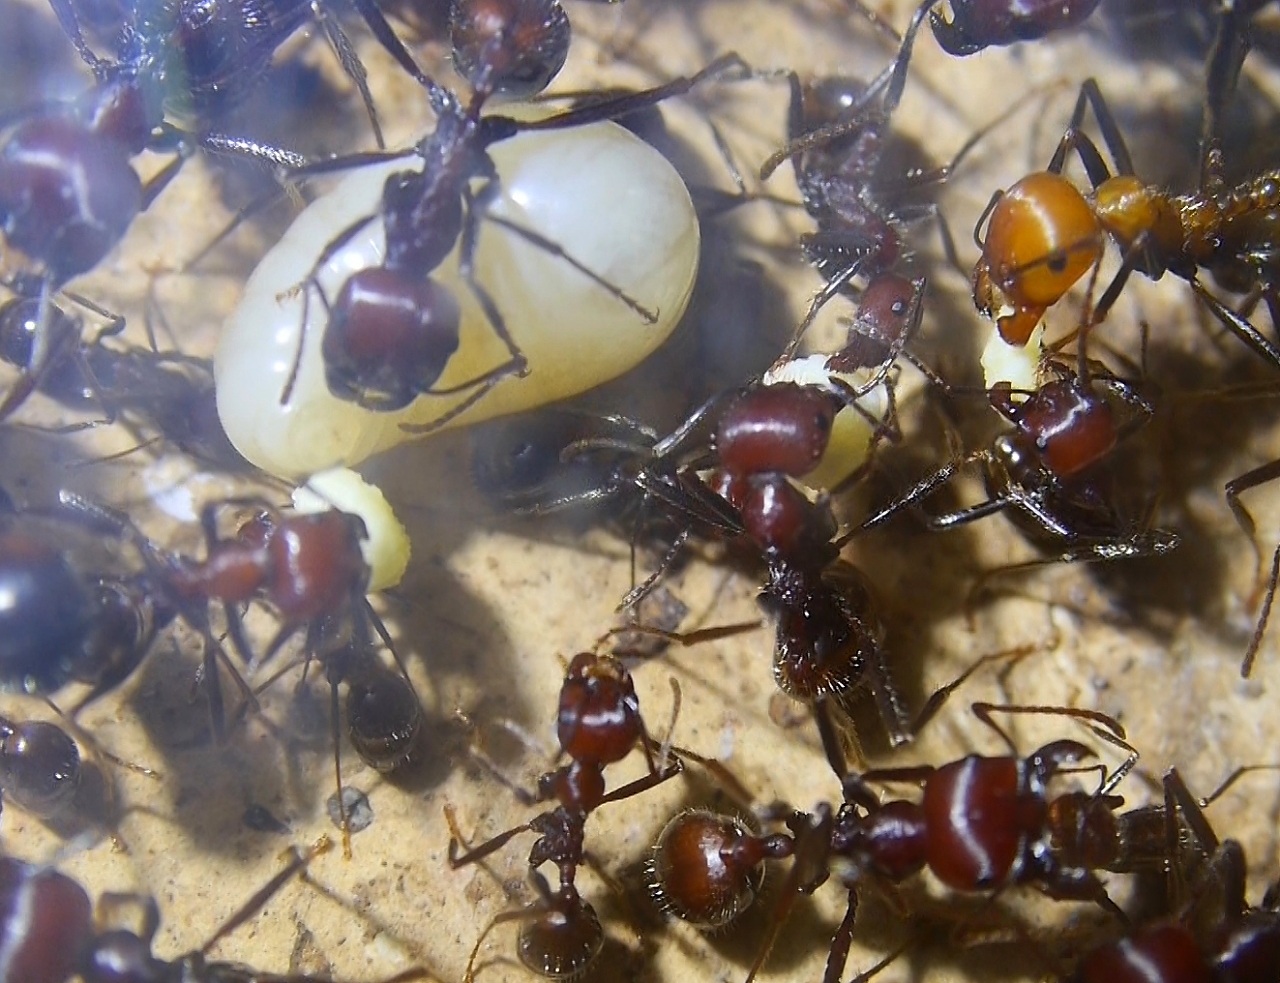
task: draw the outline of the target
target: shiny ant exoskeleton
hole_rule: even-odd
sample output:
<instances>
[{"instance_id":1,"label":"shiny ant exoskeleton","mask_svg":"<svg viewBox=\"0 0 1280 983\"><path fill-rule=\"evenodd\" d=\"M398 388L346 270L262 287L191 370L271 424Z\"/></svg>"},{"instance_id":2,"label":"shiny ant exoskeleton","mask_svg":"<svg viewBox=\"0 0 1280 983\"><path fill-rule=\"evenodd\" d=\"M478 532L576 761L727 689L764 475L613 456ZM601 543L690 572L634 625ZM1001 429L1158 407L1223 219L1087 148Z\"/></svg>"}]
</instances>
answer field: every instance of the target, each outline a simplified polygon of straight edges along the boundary
<instances>
[{"instance_id":1,"label":"shiny ant exoskeleton","mask_svg":"<svg viewBox=\"0 0 1280 983\"><path fill-rule=\"evenodd\" d=\"M153 897L133 894L103 894L99 900L97 914L104 917L130 907L142 913L142 928L138 933L124 928L96 929L94 906L81 884L50 867L38 867L8 856L0 857L0 899L4 915L5 959L0 971L2 983L68 983L74 976L86 983L162 983L178 979L192 983L255 983L269 979L285 983L311 983L316 977L291 974L267 974L241 964L208 960L208 954L215 944L255 916L281 888L329 844L325 841L304 852L295 850L293 859L234 913L202 947L170 961L158 958L150 950L161 919ZM426 970L415 966L387 979L383 983L400 983L428 977Z\"/></svg>"},{"instance_id":2,"label":"shiny ant exoskeleton","mask_svg":"<svg viewBox=\"0 0 1280 983\"><path fill-rule=\"evenodd\" d=\"M1270 307L1273 321L1280 324L1280 276L1274 266L1270 217L1280 199L1280 175L1271 169L1231 187L1226 186L1215 136L1210 135L1203 150L1205 162L1199 188L1181 195L1139 180L1119 129L1095 80L1083 83L1070 123L1045 171L1030 175L993 198L978 227L986 226L985 238L978 239L984 254L974 270L974 303L994 321L1009 344L1024 344L1043 314L1100 261L1107 237L1114 239L1123 251L1123 264L1100 298L1085 329L1102 320L1120 294L1132 270L1157 280L1168 272L1185 280L1220 322L1269 363L1280 367L1280 350L1245 317L1228 307L1200 283L1199 272L1206 271L1229 290L1251 293ZM1093 190L1087 196L1061 175L1068 153L1075 150L1085 167ZM1117 172L1113 176L1095 143L1081 130L1087 108L1092 107Z\"/></svg>"},{"instance_id":3,"label":"shiny ant exoskeleton","mask_svg":"<svg viewBox=\"0 0 1280 983\"><path fill-rule=\"evenodd\" d=\"M1123 799L1112 792L1138 759L1118 724L1100 713L1066 708L1006 707L978 703L973 711L1013 746L990 716L997 711L1059 714L1084 720L1099 736L1127 752L1126 760L1109 775L1103 767L1098 791L1051 793L1053 779L1097 755L1091 748L1075 740L1057 740L1024 757L971 755L946 765L886 769L844 776L841 804L820 803L811 814L793 811L784 816L788 832L760 835L733 818L696 809L676 816L661 833L650 868L651 892L668 911L704 925L722 927L749 905L765 859L793 859L767 933L746 979L755 978L799 893L812 893L834 875L848 893L846 913L832 941L824 982L840 980L856 925L859 882L872 877L894 885L927 868L946 886L960 892L998 891L1013 885L1034 885L1054 899L1092 901L1124 920L1095 871L1160 870L1167 844L1152 828L1163 823L1162 814L1147 807L1117 814ZM882 802L871 786L884 782L920 783L921 801L898 799Z\"/></svg>"},{"instance_id":4,"label":"shiny ant exoskeleton","mask_svg":"<svg viewBox=\"0 0 1280 983\"><path fill-rule=\"evenodd\" d=\"M48 817L65 808L75 797L81 779L81 756L75 741L60 727L50 722L34 720L17 721L0 716L0 791L5 801L11 801L26 811L40 817Z\"/></svg>"},{"instance_id":5,"label":"shiny ant exoskeleton","mask_svg":"<svg viewBox=\"0 0 1280 983\"><path fill-rule=\"evenodd\" d=\"M102 343L104 338L114 334L124 322L114 322L89 341L84 340L82 324L55 304L49 305L47 327L53 341L43 371L35 372L32 360L40 318L39 302L21 296L0 304L0 359L18 367L23 372L7 399L15 410L30 391L39 391L71 410L95 410L102 415L101 421L68 424L55 429L59 432L70 432L120 420L147 443L158 436L206 464L232 471L244 470L248 465L231 446L217 418L212 364L206 360L171 352L155 352L136 347L114 348Z\"/></svg>"},{"instance_id":6,"label":"shiny ant exoskeleton","mask_svg":"<svg viewBox=\"0 0 1280 983\"><path fill-rule=\"evenodd\" d=\"M1082 362L1083 372L1049 359L1040 366L1047 378L1031 393L1021 393L1003 382L987 392L990 403L1013 427L995 437L989 447L968 459L982 461L988 499L953 512L925 517L929 528L941 530L954 528L1003 511L1037 542L1055 551L1062 562L1162 555L1177 547L1180 537L1173 531L1141 528L1120 513L1108 464L1114 462L1114 448L1148 421L1154 409L1138 390L1127 381ZM925 500L951 479L961 466L954 462L940 468L862 524L861 529L875 526L904 507Z\"/></svg>"},{"instance_id":7,"label":"shiny ant exoskeleton","mask_svg":"<svg viewBox=\"0 0 1280 983\"><path fill-rule=\"evenodd\" d=\"M409 152L376 157L390 163L413 155L423 160L423 169L386 170L378 214L361 217L340 231L318 254L304 282L303 327L280 403L288 404L302 360L307 308L315 291L326 313L321 346L328 389L334 396L368 410L391 412L403 409L422 395L463 395L462 399L428 424L401 424L406 433L423 433L441 427L479 401L504 378L527 374L527 361L490 294L474 275L474 257L481 219L492 221L564 262L653 325L659 316L539 233L485 211L501 190L489 147L527 132L568 129L630 112L683 93L701 81L738 69L737 59L724 58L689 78L540 120L519 120L480 113L512 76L548 79L562 59L568 40L553 0L525 0L513 5L481 5L483 31L462 33L458 56L473 91L465 104L453 93L428 79L423 82L438 118L437 128ZM506 352L505 362L443 388L436 385L460 344L462 308L451 290L431 276L459 244L462 278ZM353 248L379 218L385 231L385 245L374 261L345 276L334 298L328 298L319 275L344 250ZM370 162L367 156L357 159L338 159L294 171L296 178ZM480 191L469 190L476 180L485 182Z\"/></svg>"},{"instance_id":8,"label":"shiny ant exoskeleton","mask_svg":"<svg viewBox=\"0 0 1280 983\"><path fill-rule=\"evenodd\" d=\"M557 807L459 854L462 838L451 808L445 810L453 835L449 847L449 862L453 870L482 860L525 831L538 834L529 854L529 874L540 898L533 905L497 916L482 932L468 964L466 979L470 980L481 943L494 926L509 921L521 922L518 947L521 962L533 971L557 980L576 976L587 967L603 946L604 934L592 905L582 899L575 885L577 869L585 860L585 822L602 805L636 796L672 778L683 770L679 760L665 761L642 718L632 679L623 664L614 658L583 651L571 661L562 686L557 715L557 736L561 751L571 759L569 764L540 776L533 794L512 783L484 758L476 758L527 804L556 800ZM648 774L612 791L606 791L604 768L625 758L638 744L647 759ZM559 887L553 892L537 868L551 862L559 872Z\"/></svg>"},{"instance_id":9,"label":"shiny ant exoskeleton","mask_svg":"<svg viewBox=\"0 0 1280 983\"><path fill-rule=\"evenodd\" d=\"M1265 894L1261 906L1250 906L1246 900L1247 865L1242 847L1234 839L1220 840L1201 810L1240 774L1239 770L1207 800L1195 800L1176 769L1169 770L1163 780L1165 804L1162 808L1170 857L1166 870L1174 920L1138 928L1119 941L1101 946L1084 955L1071 979L1073 983L1177 983L1189 981L1244 983L1266 983L1280 976L1280 892L1274 884ZM1190 859L1178 846L1189 839Z\"/></svg>"}]
</instances>

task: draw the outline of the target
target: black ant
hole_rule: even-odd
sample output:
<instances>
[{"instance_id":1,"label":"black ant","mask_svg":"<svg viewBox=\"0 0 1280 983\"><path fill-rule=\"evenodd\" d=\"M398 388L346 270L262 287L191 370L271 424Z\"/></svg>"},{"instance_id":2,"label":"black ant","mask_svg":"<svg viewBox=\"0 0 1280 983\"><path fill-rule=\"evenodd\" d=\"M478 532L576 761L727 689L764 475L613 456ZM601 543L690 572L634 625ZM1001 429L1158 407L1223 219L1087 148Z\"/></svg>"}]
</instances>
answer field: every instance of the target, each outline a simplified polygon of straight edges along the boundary
<instances>
[{"instance_id":1,"label":"black ant","mask_svg":"<svg viewBox=\"0 0 1280 983\"><path fill-rule=\"evenodd\" d=\"M652 893L668 911L717 928L726 924L752 901L764 859L793 858L767 933L748 974L748 983L756 976L799 893L812 893L834 874L848 892L847 911L832 941L824 982L835 983L843 972L856 922L859 883L868 876L897 884L927 867L946 887L963 892L998 891L1016 884L1033 884L1055 899L1092 901L1126 921L1094 872L1160 869L1165 843L1152 829L1162 818L1148 807L1117 815L1123 799L1112 791L1136 763L1137 753L1125 742L1123 727L1095 711L1052 707L1015 707L978 703L972 706L977 717L998 732L1014 753L996 758L972 755L944 765L884 769L843 777L844 800L835 807L821 802L811 814L791 810L784 820L789 832L761 836L734 818L699 810L678 814L661 833L650 868ZM1127 759L1108 776L1104 768L1098 791L1050 794L1050 782L1097 754L1075 740L1056 740L1021 758L991 713L1049 713L1082 719L1102 738L1127 752ZM922 799L881 801L870 785L885 782L920 783Z\"/></svg>"},{"instance_id":2,"label":"black ant","mask_svg":"<svg viewBox=\"0 0 1280 983\"><path fill-rule=\"evenodd\" d=\"M19 296L0 305L0 359L18 367L23 372L8 397L11 411L20 406L30 392L38 390L71 410L97 409L103 420L58 426L57 432L70 432L122 420L148 443L147 431L154 432L203 462L232 471L243 471L248 465L228 440L217 417L213 368L207 360L172 352L157 352L135 347L111 348L102 342L123 328L123 321L113 321L90 341L84 340L82 324L56 304L49 307L47 327L53 343L42 372L36 372L31 361L41 318L38 301Z\"/></svg>"},{"instance_id":3,"label":"black ant","mask_svg":"<svg viewBox=\"0 0 1280 983\"><path fill-rule=\"evenodd\" d=\"M401 424L405 432L420 433L437 429L476 403L505 377L526 375L529 367L494 300L474 275L474 260L480 220L486 218L561 258L653 324L658 317L539 234L484 212L501 190L489 148L520 133L576 127L630 113L742 68L736 56L725 56L691 77L537 121L481 114L488 101L513 79L546 81L560 64L568 40L553 0L524 0L515 4L481 4L476 22L484 29L455 34L455 58L468 78L472 94L465 104L453 93L426 77L422 81L438 120L435 130L410 151L337 159L295 170L292 176L301 177L417 155L425 168L392 172L382 190L380 214L365 216L341 231L321 250L304 283L303 327L313 287L327 310L322 346L327 386L333 395L374 411L400 410L421 395L467 394L430 424ZM506 361L467 380L441 389L435 385L460 343L461 307L451 291L430 276L460 242L461 275L506 351ZM379 217L386 231L385 258L349 275L332 301L325 295L317 275ZM280 403L289 402L303 355L301 331L293 364ZM484 182L479 191L470 190L474 181Z\"/></svg>"},{"instance_id":4,"label":"black ant","mask_svg":"<svg viewBox=\"0 0 1280 983\"><path fill-rule=\"evenodd\" d=\"M481 861L525 831L538 834L529 854L529 873L541 899L531 906L498 916L481 934L468 965L466 980L472 979L474 962L484 938L495 925L514 920L521 922L518 950L522 962L535 972L560 980L582 972L603 946L603 931L592 906L581 898L575 885L577 869L585 860L585 822L600 806L639 795L679 774L683 767L677 758L667 764L645 725L630 674L618 659L585 651L575 656L566 671L557 714L557 735L561 751L571 763L540 776L533 794L509 781L484 758L476 758L527 804L556 800L557 807L459 854L461 835L451 808L445 810L453 835L449 847L449 865L454 869ZM625 758L638 744L646 757L649 774L607 793L604 768ZM554 893L537 869L548 862L557 867L560 885Z\"/></svg>"},{"instance_id":5,"label":"black ant","mask_svg":"<svg viewBox=\"0 0 1280 983\"><path fill-rule=\"evenodd\" d=\"M1247 866L1243 850L1235 840L1220 841L1201 810L1245 769L1238 770L1210 798L1196 801L1175 768L1164 775L1165 816L1171 861L1167 866L1171 898L1185 897L1185 904L1174 911L1175 920L1138 928L1119 941L1102 946L1084 955L1071 979L1074 983L1125 983L1139 979L1153 983L1220 980L1235 983L1264 983L1280 976L1280 888L1273 885L1266 893L1260 907L1249 906L1245 898ZM1197 870L1179 848L1185 829L1189 832Z\"/></svg>"},{"instance_id":6,"label":"black ant","mask_svg":"<svg viewBox=\"0 0 1280 983\"><path fill-rule=\"evenodd\" d=\"M121 928L98 931L94 925L94 905L82 885L50 867L38 867L7 856L0 857L0 897L3 901L6 958L4 980L16 983L68 983L74 976L86 983L114 983L125 979L139 983L158 983L178 979L195 983L253 983L269 979L285 983L320 983L316 976L265 974L244 965L208 960L208 954L215 944L255 916L288 881L306 867L317 854L329 848L326 839L307 851L294 850L292 859L230 917L202 947L170 961L157 958L150 950L161 920L155 898L132 894L103 894L98 903L98 915L109 914L132 905L144 916L140 933ZM414 967L387 979L383 983L400 983L429 977L425 969Z\"/></svg>"},{"instance_id":7,"label":"black ant","mask_svg":"<svg viewBox=\"0 0 1280 983\"><path fill-rule=\"evenodd\" d=\"M5 800L10 800L26 811L40 817L49 817L64 810L76 796L81 777L81 754L75 742L61 727L49 722L34 720L15 721L0 715L0 790Z\"/></svg>"},{"instance_id":8,"label":"black ant","mask_svg":"<svg viewBox=\"0 0 1280 983\"><path fill-rule=\"evenodd\" d=\"M1149 421L1154 409L1132 383L1085 362L1077 371L1054 359L1043 360L1040 371L1046 378L1033 392L1023 393L1002 382L988 391L989 402L1013 427L995 437L990 446L967 459L982 461L988 499L950 513L926 516L926 525L935 530L951 529L1003 511L1036 542L1056 551L1058 561L1069 562L1164 555L1178 546L1180 539L1174 531L1138 528L1118 512L1115 483L1106 467L1115 460L1115 447ZM939 469L861 524L860 530L877 525L904 507L928 498L956 474L961 464L952 462Z\"/></svg>"}]
</instances>

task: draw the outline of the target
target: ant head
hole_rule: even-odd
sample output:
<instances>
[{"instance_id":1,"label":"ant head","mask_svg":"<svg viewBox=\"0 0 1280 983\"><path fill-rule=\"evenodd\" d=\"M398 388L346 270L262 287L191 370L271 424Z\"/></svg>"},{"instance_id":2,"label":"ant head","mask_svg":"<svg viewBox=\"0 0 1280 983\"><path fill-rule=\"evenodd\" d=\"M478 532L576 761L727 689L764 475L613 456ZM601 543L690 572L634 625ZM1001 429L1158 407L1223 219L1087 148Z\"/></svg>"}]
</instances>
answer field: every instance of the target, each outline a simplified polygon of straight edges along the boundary
<instances>
[{"instance_id":1,"label":"ant head","mask_svg":"<svg viewBox=\"0 0 1280 983\"><path fill-rule=\"evenodd\" d=\"M1039 389L1019 407L1014 422L1018 429L1032 439L1046 467L1058 478L1070 477L1098 462L1115 447L1118 437L1118 427L1110 403L1073 378L1050 382Z\"/></svg>"},{"instance_id":2,"label":"ant head","mask_svg":"<svg viewBox=\"0 0 1280 983\"><path fill-rule=\"evenodd\" d=\"M402 409L432 386L459 345L460 308L451 291L430 279L412 279L385 267L371 267L352 274L344 284L334 303L322 342L327 385L334 395L383 412Z\"/></svg>"},{"instance_id":3,"label":"ant head","mask_svg":"<svg viewBox=\"0 0 1280 983\"><path fill-rule=\"evenodd\" d=\"M363 519L351 514L332 509L321 513L291 515L281 519L279 527L266 543L271 572L269 596L287 623L302 623L345 608L354 594L365 592L370 572L360 545L367 535Z\"/></svg>"},{"instance_id":4,"label":"ant head","mask_svg":"<svg viewBox=\"0 0 1280 983\"><path fill-rule=\"evenodd\" d=\"M975 301L982 310L993 310L995 297L1018 309L1047 307L1057 302L1080 278L1100 260L1104 244L1101 226L1088 201L1074 184L1058 174L1046 171L1029 174L1000 196L990 211L979 271L975 270Z\"/></svg>"},{"instance_id":5,"label":"ant head","mask_svg":"<svg viewBox=\"0 0 1280 983\"><path fill-rule=\"evenodd\" d=\"M761 841L742 819L705 810L687 810L670 820L659 836L646 869L650 895L661 911L675 915L701 929L721 929L736 921L755 900L762 886L765 872L762 862L765 855L760 847Z\"/></svg>"},{"instance_id":6,"label":"ant head","mask_svg":"<svg viewBox=\"0 0 1280 983\"><path fill-rule=\"evenodd\" d=\"M142 88L135 74L128 72L117 72L114 77L90 89L76 106L77 114L87 130L123 145L129 155L141 153L151 141L153 123L163 118L162 111L149 107Z\"/></svg>"},{"instance_id":7,"label":"ant head","mask_svg":"<svg viewBox=\"0 0 1280 983\"><path fill-rule=\"evenodd\" d=\"M609 764L623 759L641 738L644 732L633 682L627 669L617 659L586 652L577 654L571 663L561 690L557 720L557 736L563 750L575 762Z\"/></svg>"},{"instance_id":8,"label":"ant head","mask_svg":"<svg viewBox=\"0 0 1280 983\"><path fill-rule=\"evenodd\" d=\"M28 721L15 724L0 742L0 783L6 794L24 809L38 816L52 816L74 796L81 777L81 758L77 746L67 733L54 724L41 721Z\"/></svg>"},{"instance_id":9,"label":"ant head","mask_svg":"<svg viewBox=\"0 0 1280 983\"><path fill-rule=\"evenodd\" d=\"M570 22L557 0L453 0L450 11L450 34L455 68L477 92L483 90L515 99L526 99L542 91L557 74L567 58L570 39Z\"/></svg>"},{"instance_id":10,"label":"ant head","mask_svg":"<svg viewBox=\"0 0 1280 983\"><path fill-rule=\"evenodd\" d=\"M593 907L583 900L573 884L563 884L552 894L541 876L537 875L543 898L535 915L523 923L518 934L517 951L521 962L533 972L553 980L567 980L580 976L598 956L604 945L604 933Z\"/></svg>"},{"instance_id":11,"label":"ant head","mask_svg":"<svg viewBox=\"0 0 1280 983\"><path fill-rule=\"evenodd\" d=\"M721 415L715 438L715 447L725 470L741 475L773 471L798 478L813 470L825 453L840 402L833 394L819 388L788 383L752 387L739 396Z\"/></svg>"}]
</instances>

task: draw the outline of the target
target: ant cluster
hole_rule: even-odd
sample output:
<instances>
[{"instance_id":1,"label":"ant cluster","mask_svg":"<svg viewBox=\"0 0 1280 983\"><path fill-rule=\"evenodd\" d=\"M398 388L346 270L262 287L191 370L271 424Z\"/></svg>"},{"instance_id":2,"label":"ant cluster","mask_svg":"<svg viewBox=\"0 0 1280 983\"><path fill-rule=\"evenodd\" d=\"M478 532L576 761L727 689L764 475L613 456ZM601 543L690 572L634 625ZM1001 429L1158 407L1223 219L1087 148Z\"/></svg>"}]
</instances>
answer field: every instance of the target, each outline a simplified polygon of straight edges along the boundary
<instances>
[{"instance_id":1,"label":"ant cluster","mask_svg":"<svg viewBox=\"0 0 1280 983\"><path fill-rule=\"evenodd\" d=\"M1280 979L1280 885L1249 902L1272 838L1258 825L1270 763L1271 617L1280 564L1258 492L1280 475L1265 411L1280 369L1280 168L1270 144L1273 13L1261 2L1111 8L1097 0L919 0L874 11L855 0L355 0L354 9L324 0L0 0L22 31L45 29L80 80L73 96L0 88L0 983L588 978L851 978L902 973L1116 982ZM222 962L233 932L263 914L251 949ZM1142 16L1168 38L1127 51Z\"/></svg>"}]
</instances>

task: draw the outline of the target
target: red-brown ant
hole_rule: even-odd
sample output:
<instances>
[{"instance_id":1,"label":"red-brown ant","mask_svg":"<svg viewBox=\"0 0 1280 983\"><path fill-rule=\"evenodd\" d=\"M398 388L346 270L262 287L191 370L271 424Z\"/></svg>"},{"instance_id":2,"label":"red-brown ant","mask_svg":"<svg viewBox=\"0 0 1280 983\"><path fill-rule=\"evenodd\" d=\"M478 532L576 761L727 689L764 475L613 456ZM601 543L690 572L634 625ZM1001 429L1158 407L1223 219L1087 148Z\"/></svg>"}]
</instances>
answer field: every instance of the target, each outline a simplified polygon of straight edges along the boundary
<instances>
[{"instance_id":1,"label":"red-brown ant","mask_svg":"<svg viewBox=\"0 0 1280 983\"><path fill-rule=\"evenodd\" d=\"M1171 862L1166 866L1173 900L1183 896L1186 902L1175 914L1177 920L1139 928L1119 942L1107 944L1085 955L1072 978L1073 983L1242 983L1266 983L1280 977L1280 890L1275 886L1268 890L1259 908L1246 903L1246 860L1240 844L1233 840L1220 841L1201 810L1241 773L1237 771L1208 800L1195 800L1175 768L1164 775L1165 814ZM1179 845L1187 828L1199 868L1187 871Z\"/></svg>"},{"instance_id":2,"label":"red-brown ant","mask_svg":"<svg viewBox=\"0 0 1280 983\"><path fill-rule=\"evenodd\" d=\"M1098 791L1050 794L1052 780L1096 755L1089 747L1074 740L1057 740L1026 756L969 756L949 764L878 770L843 777L844 800L836 807L821 802L812 813L790 812L785 819L789 832L758 836L740 821L704 811L685 812L673 819L661 834L650 868L653 894L671 912L709 926L723 926L750 903L764 859L793 859L765 939L746 978L750 982L761 968L777 934L800 893L812 893L834 874L848 892L847 911L832 941L824 982L836 983L843 971L856 921L859 882L868 877L898 883L927 867L944 885L961 892L999 891L1014 885L1035 885L1053 898L1093 901L1124 920L1094 871L1159 869L1166 843L1151 830L1162 817L1148 807L1117 815L1123 800L1112 791L1138 760L1115 720L1093 711L1042 707L1005 707L978 703L973 711L1013 746L990 716L997 711L1059 714L1084 720L1099 736L1128 752L1125 762L1108 775L1104 769ZM922 799L881 801L870 785L883 782L920 783Z\"/></svg>"},{"instance_id":3,"label":"red-brown ant","mask_svg":"<svg viewBox=\"0 0 1280 983\"><path fill-rule=\"evenodd\" d=\"M1103 370L1078 372L1052 359L1040 366L1047 379L1034 391L1023 395L1004 382L988 392L990 403L1013 427L995 437L990 447L969 458L983 462L988 499L951 513L927 516L926 523L935 530L951 529L1003 511L1036 541L1055 551L1062 562L1162 555L1177 547L1179 535L1169 530L1140 528L1119 513L1107 466L1118 444L1148 421L1153 411L1150 404L1132 384ZM875 526L904 507L926 499L951 479L960 466L952 462L931 475L859 526L863 529Z\"/></svg>"},{"instance_id":4,"label":"red-brown ant","mask_svg":"<svg viewBox=\"0 0 1280 983\"><path fill-rule=\"evenodd\" d=\"M683 767L678 759L668 763L656 757L657 745L646 728L629 671L615 658L583 651L571 661L562 686L557 715L557 735L561 750L571 763L540 776L533 794L511 783L484 759L477 757L526 804L556 800L557 807L459 854L461 835L450 807L445 812L453 834L449 847L449 862L453 870L482 860L525 831L538 834L529 854L529 874L541 898L531 906L499 916L482 933L467 968L468 981L482 940L496 924L514 920L521 922L518 950L522 962L537 973L559 980L581 973L599 951L605 937L593 908L579 896L575 883L577 869L585 860L585 824L589 816L602 805L636 796L679 774ZM646 757L649 774L607 793L604 768L625 758L638 744ZM554 893L537 869L548 862L557 867L560 885Z\"/></svg>"},{"instance_id":5,"label":"red-brown ant","mask_svg":"<svg viewBox=\"0 0 1280 983\"><path fill-rule=\"evenodd\" d=\"M99 914L109 914L131 906L143 915L140 933L121 928L96 930L93 904L79 883L49 867L37 867L8 856L0 857L0 898L4 915L4 958L0 966L0 983L68 983L74 976L86 983L117 983L122 980L155 983L179 979L193 983L253 983L270 979L285 983L320 983L313 975L265 974L242 964L211 961L206 957L215 944L255 916L268 901L317 854L329 847L324 840L306 852L294 851L291 861L234 913L202 947L170 961L157 958L150 949L160 923L159 909L153 897L128 894L103 894L98 903ZM400 983L429 976L423 968L414 967L387 979L383 983Z\"/></svg>"},{"instance_id":6,"label":"red-brown ant","mask_svg":"<svg viewBox=\"0 0 1280 983\"><path fill-rule=\"evenodd\" d=\"M743 70L735 55L722 58L691 77L536 121L480 114L491 98L509 84L528 84L550 78L562 60L569 39L555 0L522 0L516 3L481 3L476 14L455 9L458 18L483 29L458 31L455 56L472 86L468 102L428 78L422 81L438 120L436 128L409 152L335 159L293 171L295 178L350 168L363 163L420 157L425 167L392 172L383 185L380 213L360 218L339 232L318 255L304 284L303 328L313 289L327 311L322 346L327 386L333 395L373 411L401 410L423 394L466 393L464 398L431 423L401 425L409 433L435 430L479 401L503 378L528 373L526 361L495 302L475 276L474 263L479 224L500 189L489 147L523 132L572 128L626 114L684 93L703 81ZM430 276L460 242L460 273L507 352L506 362L442 390L434 387L460 343L461 311L457 297ZM385 226L385 257L350 274L331 300L325 295L317 275L379 217ZM504 228L563 259L652 324L658 317L540 234L501 219ZM304 331L300 331L294 360L280 403L288 403L301 365ZM484 182L478 191L469 190L474 181Z\"/></svg>"}]
</instances>

